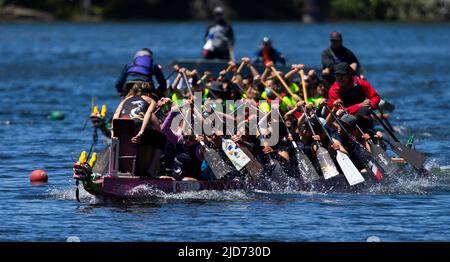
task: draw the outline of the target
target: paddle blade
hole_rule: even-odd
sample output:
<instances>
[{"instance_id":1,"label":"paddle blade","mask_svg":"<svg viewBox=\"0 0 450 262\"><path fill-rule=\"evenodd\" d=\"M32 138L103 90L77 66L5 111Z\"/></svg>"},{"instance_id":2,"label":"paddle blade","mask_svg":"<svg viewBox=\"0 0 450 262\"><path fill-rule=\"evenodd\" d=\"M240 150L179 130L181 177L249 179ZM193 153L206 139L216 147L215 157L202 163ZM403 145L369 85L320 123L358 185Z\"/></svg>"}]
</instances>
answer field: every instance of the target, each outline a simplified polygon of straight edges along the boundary
<instances>
[{"instance_id":1,"label":"paddle blade","mask_svg":"<svg viewBox=\"0 0 450 262\"><path fill-rule=\"evenodd\" d=\"M354 141L350 141L350 144L352 144L353 151L355 156L359 161L367 170L367 171L379 181L383 179L384 175L383 175L385 171L384 171L371 153L362 145Z\"/></svg>"},{"instance_id":2,"label":"paddle blade","mask_svg":"<svg viewBox=\"0 0 450 262\"><path fill-rule=\"evenodd\" d=\"M223 160L219 154L219 153L212 149L206 147L205 150L204 154L204 158L214 175L216 179L221 179L225 177L231 170L229 166Z\"/></svg>"},{"instance_id":3,"label":"paddle blade","mask_svg":"<svg viewBox=\"0 0 450 262\"><path fill-rule=\"evenodd\" d=\"M309 159L300 149L296 148L296 150L297 166L302 177L304 182L309 183L310 183L319 179L320 179L319 175L318 175L316 170L313 165Z\"/></svg>"},{"instance_id":4,"label":"paddle blade","mask_svg":"<svg viewBox=\"0 0 450 262\"><path fill-rule=\"evenodd\" d=\"M371 144L371 152L374 157L381 167L383 169L389 174L395 174L399 172L400 170L399 166L395 163L393 163L391 159L387 154L385 150L378 145L374 144Z\"/></svg>"},{"instance_id":5,"label":"paddle blade","mask_svg":"<svg viewBox=\"0 0 450 262\"><path fill-rule=\"evenodd\" d=\"M423 168L423 164L426 160L426 156L420 153L419 153L412 149L404 145L399 142L393 141L391 141L390 144L394 152L395 152L400 156L403 158L410 164L416 168L419 169Z\"/></svg>"},{"instance_id":6,"label":"paddle blade","mask_svg":"<svg viewBox=\"0 0 450 262\"><path fill-rule=\"evenodd\" d=\"M239 146L230 139L223 139L222 142L222 148L225 153L237 170L239 171L243 168L250 162L250 158L239 148Z\"/></svg>"},{"instance_id":7,"label":"paddle blade","mask_svg":"<svg viewBox=\"0 0 450 262\"><path fill-rule=\"evenodd\" d=\"M251 160L245 167L249 174L252 178L256 178L257 176L263 172L263 167L257 160L253 155L248 148L241 146L240 148L250 159Z\"/></svg>"},{"instance_id":8,"label":"paddle blade","mask_svg":"<svg viewBox=\"0 0 450 262\"><path fill-rule=\"evenodd\" d=\"M340 151L337 151L336 159L343 172L345 177L350 185L351 186L364 182L365 180L364 178L359 171L355 166L348 156L344 153Z\"/></svg>"},{"instance_id":9,"label":"paddle blade","mask_svg":"<svg viewBox=\"0 0 450 262\"><path fill-rule=\"evenodd\" d=\"M317 151L317 156L323 175L325 179L329 179L340 174L336 167L327 150L322 147L319 147Z\"/></svg>"}]
</instances>

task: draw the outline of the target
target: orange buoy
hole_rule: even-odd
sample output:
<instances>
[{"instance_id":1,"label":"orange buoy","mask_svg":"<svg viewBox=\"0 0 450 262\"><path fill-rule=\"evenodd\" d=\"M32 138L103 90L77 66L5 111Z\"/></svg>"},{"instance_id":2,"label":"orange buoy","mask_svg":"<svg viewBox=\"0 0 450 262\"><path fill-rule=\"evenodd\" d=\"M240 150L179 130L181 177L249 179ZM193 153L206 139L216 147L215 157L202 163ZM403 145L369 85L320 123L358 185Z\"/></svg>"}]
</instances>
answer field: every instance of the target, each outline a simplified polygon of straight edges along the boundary
<instances>
[{"instance_id":1,"label":"orange buoy","mask_svg":"<svg viewBox=\"0 0 450 262\"><path fill-rule=\"evenodd\" d=\"M48 181L48 177L47 173L43 170L34 170L30 175L30 177L29 178L31 183L46 183Z\"/></svg>"}]
</instances>

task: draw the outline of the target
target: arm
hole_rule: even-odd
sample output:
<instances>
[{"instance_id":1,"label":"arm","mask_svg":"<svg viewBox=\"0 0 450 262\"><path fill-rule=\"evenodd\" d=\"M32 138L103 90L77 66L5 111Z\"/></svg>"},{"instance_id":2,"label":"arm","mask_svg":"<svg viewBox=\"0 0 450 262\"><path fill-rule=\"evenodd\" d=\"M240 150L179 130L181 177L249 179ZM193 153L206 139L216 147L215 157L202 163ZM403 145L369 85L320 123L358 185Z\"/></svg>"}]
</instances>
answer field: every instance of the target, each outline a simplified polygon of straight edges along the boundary
<instances>
[{"instance_id":1,"label":"arm","mask_svg":"<svg viewBox=\"0 0 450 262\"><path fill-rule=\"evenodd\" d=\"M285 54L283 54L280 52L276 50L276 56L275 54L276 61L274 62L278 62L283 65L286 65L286 59L284 55Z\"/></svg>"},{"instance_id":2,"label":"arm","mask_svg":"<svg viewBox=\"0 0 450 262\"><path fill-rule=\"evenodd\" d=\"M151 117L154 110L156 106L156 102L154 100L147 96L142 96L142 97L145 101L149 103L149 106L145 113L143 123L139 132L143 134L151 120Z\"/></svg>"},{"instance_id":3,"label":"arm","mask_svg":"<svg viewBox=\"0 0 450 262\"><path fill-rule=\"evenodd\" d=\"M127 71L127 65L125 65L122 70L119 77L116 81L115 87L120 96L121 94L122 96L123 88L123 87L126 81Z\"/></svg>"},{"instance_id":4,"label":"arm","mask_svg":"<svg viewBox=\"0 0 450 262\"><path fill-rule=\"evenodd\" d=\"M163 94L167 89L167 82L162 71L162 69L160 65L156 65L155 67L154 65L154 75L157 81L159 86L158 86L157 90Z\"/></svg>"},{"instance_id":5,"label":"arm","mask_svg":"<svg viewBox=\"0 0 450 262\"><path fill-rule=\"evenodd\" d=\"M334 60L332 56L330 54L328 50L329 49L327 49L323 51L321 55L321 59L322 67L323 69L328 68L332 70L333 70L334 64Z\"/></svg>"},{"instance_id":6,"label":"arm","mask_svg":"<svg viewBox=\"0 0 450 262\"><path fill-rule=\"evenodd\" d=\"M176 144L181 137L181 135L177 134L176 134L170 129L173 120L176 116L179 113L175 111L170 111L168 115L164 121L161 127L161 131L166 137L169 142L173 144Z\"/></svg>"},{"instance_id":7,"label":"arm","mask_svg":"<svg viewBox=\"0 0 450 262\"><path fill-rule=\"evenodd\" d=\"M357 80L360 81L360 85L363 89L365 95L370 101L371 108L375 109L378 108L378 105L380 101L380 97L379 95L371 85L370 83L364 80Z\"/></svg>"}]
</instances>

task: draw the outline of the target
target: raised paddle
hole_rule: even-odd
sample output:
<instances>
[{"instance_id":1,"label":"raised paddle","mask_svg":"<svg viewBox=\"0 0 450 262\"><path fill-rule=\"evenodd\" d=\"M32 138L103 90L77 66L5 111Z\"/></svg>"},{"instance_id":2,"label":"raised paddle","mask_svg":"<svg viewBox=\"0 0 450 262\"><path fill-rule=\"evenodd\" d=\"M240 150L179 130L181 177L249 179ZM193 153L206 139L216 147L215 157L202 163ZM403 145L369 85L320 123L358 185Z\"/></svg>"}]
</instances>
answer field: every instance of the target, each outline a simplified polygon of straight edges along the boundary
<instances>
[{"instance_id":1,"label":"raised paddle","mask_svg":"<svg viewBox=\"0 0 450 262\"><path fill-rule=\"evenodd\" d=\"M350 148L353 152L355 157L363 164L369 173L370 173L379 181L383 179L385 171L381 167L375 159L362 144L358 142L342 123L340 119L336 115L327 105L326 108L334 118L336 122L349 138L348 142L349 142L351 146Z\"/></svg>"},{"instance_id":2,"label":"raised paddle","mask_svg":"<svg viewBox=\"0 0 450 262\"><path fill-rule=\"evenodd\" d=\"M318 148L316 152L316 156L319 162L321 169L322 172L325 179L329 179L338 175L339 175L339 172L327 150L323 147L321 142L319 141L315 141L318 147ZM316 135L307 113L303 107L302 108L303 114L305 115L305 119L310 128L313 135Z\"/></svg>"},{"instance_id":3,"label":"raised paddle","mask_svg":"<svg viewBox=\"0 0 450 262\"><path fill-rule=\"evenodd\" d=\"M208 165L211 169L214 175L217 180L224 178L228 173L232 171L232 170L226 163L222 158L218 152L212 148L207 146L204 142L205 141L198 141L205 150L204 153L204 158ZM184 120L184 122L188 124L193 133L195 131L194 130L191 124L188 122L181 111L181 115ZM198 135L195 136L198 137Z\"/></svg>"},{"instance_id":4,"label":"raised paddle","mask_svg":"<svg viewBox=\"0 0 450 262\"><path fill-rule=\"evenodd\" d=\"M345 177L349 184L351 186L364 182L365 180L364 178L351 160L348 155L343 152L339 150L336 150L336 159L340 167L343 172ZM333 143L333 139L326 128L321 124L320 125L331 143ZM313 115L316 120L320 123L319 119L318 118L315 113Z\"/></svg>"},{"instance_id":5,"label":"raised paddle","mask_svg":"<svg viewBox=\"0 0 450 262\"><path fill-rule=\"evenodd\" d=\"M412 149L401 143L400 142L399 140L395 135L386 125L376 114L376 113L371 110L371 113L375 119L379 122L389 135L394 141L390 141L386 140L391 146L394 152L395 152L400 156L406 160L404 161L406 161L414 167L419 170L423 168L423 164L426 160L426 156Z\"/></svg>"},{"instance_id":6,"label":"raised paddle","mask_svg":"<svg viewBox=\"0 0 450 262\"><path fill-rule=\"evenodd\" d=\"M238 68L236 72L236 75L240 74L240 73L245 65L247 63L244 61L242 61Z\"/></svg>"},{"instance_id":7,"label":"raised paddle","mask_svg":"<svg viewBox=\"0 0 450 262\"><path fill-rule=\"evenodd\" d=\"M295 154L297 161L297 167L304 182L308 183L312 183L320 178L314 166L310 160L305 154L301 148L299 148L296 142L292 140L291 142L295 152ZM286 127L286 124L279 110L280 109L277 109L279 116ZM291 133L287 127L286 128L286 129L288 133L291 137L293 137Z\"/></svg>"},{"instance_id":8,"label":"raised paddle","mask_svg":"<svg viewBox=\"0 0 450 262\"><path fill-rule=\"evenodd\" d=\"M300 98L295 94L294 94L285 81L277 71L274 66L270 66L270 68L275 75L281 83L282 85L286 90L293 98L294 100L299 101L300 101Z\"/></svg>"},{"instance_id":9,"label":"raised paddle","mask_svg":"<svg viewBox=\"0 0 450 262\"><path fill-rule=\"evenodd\" d=\"M381 167L384 170L389 174L394 174L398 172L399 172L399 168L397 164L393 162L389 156L383 148L381 148L378 144L374 144L372 140L368 140L369 145L371 150L371 152L370 152L375 159ZM361 134L362 136L364 133L360 127L356 123L356 127ZM347 110L341 105L343 104L339 104L339 105L343 111L347 114L348 114Z\"/></svg>"},{"instance_id":10,"label":"raised paddle","mask_svg":"<svg viewBox=\"0 0 450 262\"><path fill-rule=\"evenodd\" d=\"M309 103L308 100L306 84L305 79L304 71L302 68L299 72L301 80L302 87L303 93L303 97L304 101L308 104Z\"/></svg>"}]
</instances>

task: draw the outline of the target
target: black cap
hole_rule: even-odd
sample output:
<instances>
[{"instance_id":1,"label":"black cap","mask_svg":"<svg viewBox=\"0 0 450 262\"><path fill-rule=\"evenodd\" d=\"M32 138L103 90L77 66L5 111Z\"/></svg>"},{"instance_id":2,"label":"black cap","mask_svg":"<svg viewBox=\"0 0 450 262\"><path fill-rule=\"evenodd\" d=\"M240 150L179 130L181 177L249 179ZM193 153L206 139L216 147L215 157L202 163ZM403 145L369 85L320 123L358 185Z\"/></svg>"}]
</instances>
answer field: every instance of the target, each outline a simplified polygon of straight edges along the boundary
<instances>
[{"instance_id":1,"label":"black cap","mask_svg":"<svg viewBox=\"0 0 450 262\"><path fill-rule=\"evenodd\" d=\"M334 70L335 74L339 74L343 75L350 74L348 73L352 72L352 68L347 64L349 63L342 62L344 63L340 63L334 66Z\"/></svg>"},{"instance_id":2,"label":"black cap","mask_svg":"<svg viewBox=\"0 0 450 262\"><path fill-rule=\"evenodd\" d=\"M331 32L330 35L330 40L335 40L342 41L342 37L341 33L334 31L336 32Z\"/></svg>"}]
</instances>

